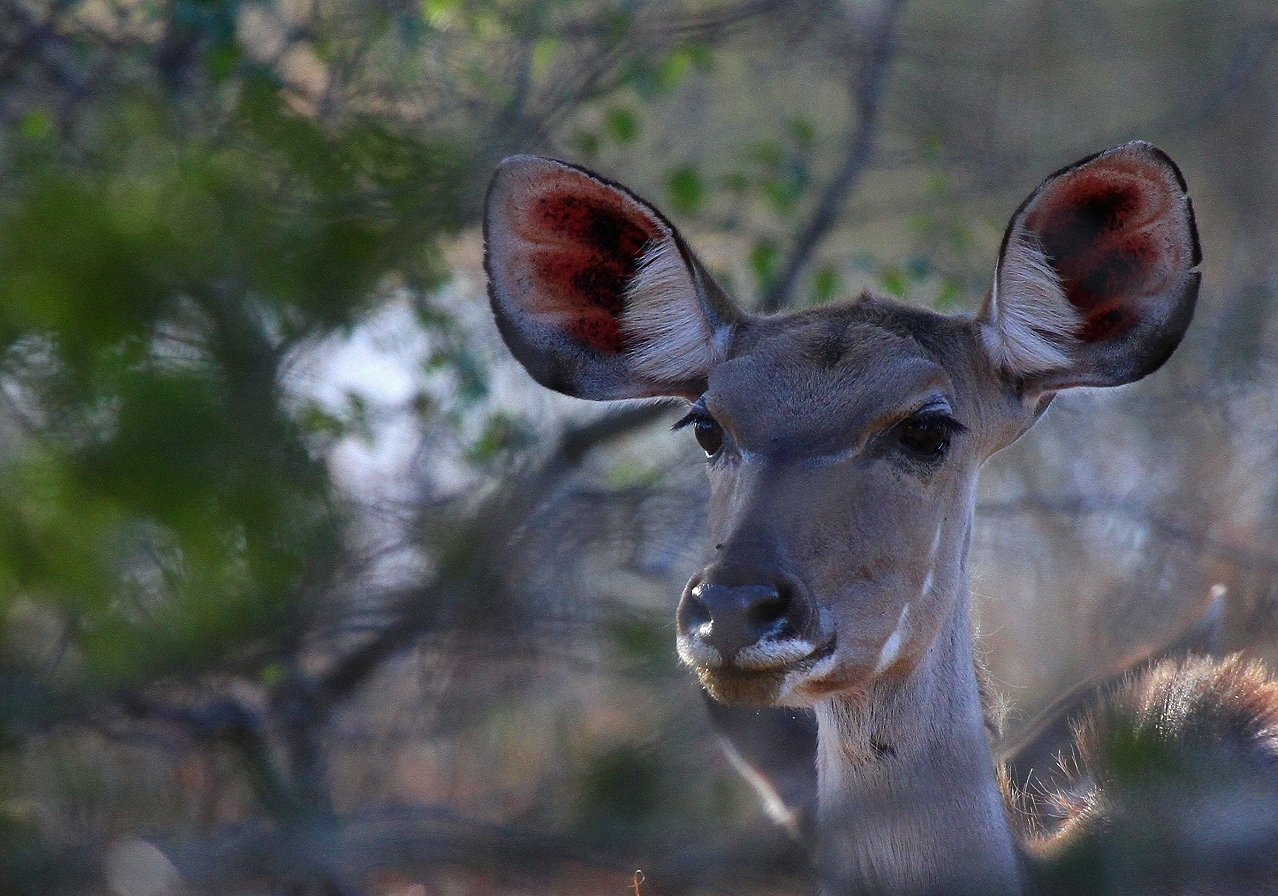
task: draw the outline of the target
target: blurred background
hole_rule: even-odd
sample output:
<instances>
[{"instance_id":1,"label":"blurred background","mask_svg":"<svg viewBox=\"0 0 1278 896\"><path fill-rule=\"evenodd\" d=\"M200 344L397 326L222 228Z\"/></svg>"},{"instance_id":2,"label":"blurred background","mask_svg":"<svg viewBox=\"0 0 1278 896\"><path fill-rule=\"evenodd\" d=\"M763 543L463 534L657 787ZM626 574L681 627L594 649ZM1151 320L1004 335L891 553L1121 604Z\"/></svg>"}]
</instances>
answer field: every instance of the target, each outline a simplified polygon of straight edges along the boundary
<instances>
[{"instance_id":1,"label":"blurred background","mask_svg":"<svg viewBox=\"0 0 1278 896\"><path fill-rule=\"evenodd\" d=\"M1004 223L1047 172L1114 143L1147 138L1178 160L1192 189L1206 262L1198 315L1181 350L1159 374L1129 388L1060 397L1035 432L995 458L983 478L972 565L981 645L1006 709L1007 738L1023 737L1037 711L1077 685L1113 674L1173 641L1217 598L1211 645L1278 658L1278 357L1278 12L1268 0L910 0L0 0L0 892L20 894L621 894L640 893L809 893L808 847L769 820L721 752L696 686L674 657L674 603L700 552L706 485L692 438L666 432L675 411L595 406L539 391L506 354L488 315L478 223L487 176L502 156L528 151L569 159L625 182L666 210L730 291L751 308L804 307L873 290L943 310L974 310L987 289Z\"/></svg>"}]
</instances>

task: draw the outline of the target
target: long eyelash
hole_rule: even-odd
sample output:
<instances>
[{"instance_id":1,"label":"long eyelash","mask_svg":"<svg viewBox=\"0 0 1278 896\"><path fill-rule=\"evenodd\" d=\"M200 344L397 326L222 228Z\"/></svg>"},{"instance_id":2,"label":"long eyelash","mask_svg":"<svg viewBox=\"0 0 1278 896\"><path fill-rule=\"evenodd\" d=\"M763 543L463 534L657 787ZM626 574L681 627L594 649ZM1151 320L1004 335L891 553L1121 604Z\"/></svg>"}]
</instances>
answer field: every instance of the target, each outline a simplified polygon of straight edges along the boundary
<instances>
[{"instance_id":1,"label":"long eyelash","mask_svg":"<svg viewBox=\"0 0 1278 896\"><path fill-rule=\"evenodd\" d=\"M930 409L925 407L917 411L906 419L923 421L943 426L951 435L965 432L968 428L955 418L946 410L939 408Z\"/></svg>"},{"instance_id":2,"label":"long eyelash","mask_svg":"<svg viewBox=\"0 0 1278 896\"><path fill-rule=\"evenodd\" d=\"M691 425L704 418L704 413L697 409L693 409L671 426L671 431L678 431Z\"/></svg>"},{"instance_id":3,"label":"long eyelash","mask_svg":"<svg viewBox=\"0 0 1278 896\"><path fill-rule=\"evenodd\" d=\"M694 405L687 414L671 426L671 431L677 431L701 421L706 421L712 419L705 409L698 405Z\"/></svg>"},{"instance_id":4,"label":"long eyelash","mask_svg":"<svg viewBox=\"0 0 1278 896\"><path fill-rule=\"evenodd\" d=\"M934 414L922 414L917 418L928 422L941 425L952 435L961 433L967 430L966 426L957 420L945 413L936 413Z\"/></svg>"}]
</instances>

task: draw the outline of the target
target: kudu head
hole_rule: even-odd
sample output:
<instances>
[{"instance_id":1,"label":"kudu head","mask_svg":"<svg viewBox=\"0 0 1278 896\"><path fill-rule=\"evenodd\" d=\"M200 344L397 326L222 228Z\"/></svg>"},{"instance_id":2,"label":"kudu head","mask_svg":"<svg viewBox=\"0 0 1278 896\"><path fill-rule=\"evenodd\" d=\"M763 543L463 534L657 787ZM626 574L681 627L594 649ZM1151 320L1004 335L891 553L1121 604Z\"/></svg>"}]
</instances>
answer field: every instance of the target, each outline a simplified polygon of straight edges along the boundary
<instances>
[{"instance_id":1,"label":"kudu head","mask_svg":"<svg viewBox=\"0 0 1278 896\"><path fill-rule=\"evenodd\" d=\"M497 321L509 348L541 384L589 400L677 396L691 405L683 420L706 453L711 486L710 530L705 563L687 585L678 610L678 651L712 695L728 701L801 705L864 688L877 677L907 675L928 649L966 587L965 567L975 479L982 462L1027 430L1059 389L1129 383L1158 368L1181 340L1195 305L1200 255L1191 207L1180 172L1161 150L1136 141L1087 158L1050 176L1017 210L1007 228L989 295L976 316L947 316L865 295L853 302L767 317L745 313L723 293L665 216L624 188L578 167L541 158L515 157L502 162L488 192L485 227L490 294Z\"/></svg>"}]
</instances>

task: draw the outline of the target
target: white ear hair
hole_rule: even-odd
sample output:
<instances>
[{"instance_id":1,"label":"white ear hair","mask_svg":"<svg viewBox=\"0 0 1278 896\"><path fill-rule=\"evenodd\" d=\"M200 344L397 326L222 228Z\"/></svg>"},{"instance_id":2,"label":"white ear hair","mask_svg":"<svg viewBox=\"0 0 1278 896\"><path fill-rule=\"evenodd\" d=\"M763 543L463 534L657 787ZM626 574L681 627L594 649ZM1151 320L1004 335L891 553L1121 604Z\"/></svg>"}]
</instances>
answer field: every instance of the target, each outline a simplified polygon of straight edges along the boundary
<instances>
[{"instance_id":1,"label":"white ear hair","mask_svg":"<svg viewBox=\"0 0 1278 896\"><path fill-rule=\"evenodd\" d=\"M996 366L1019 375L1037 374L1066 367L1071 361L1070 349L1078 343L1077 335L1083 324L1083 318L1066 297L1058 273L1051 267L1043 250L1032 237L1014 233L1009 241L996 274L988 316L981 328L982 341L987 354Z\"/></svg>"},{"instance_id":2,"label":"white ear hair","mask_svg":"<svg viewBox=\"0 0 1278 896\"><path fill-rule=\"evenodd\" d=\"M652 244L639 259L637 272L626 288L624 313L621 319L622 331L632 345L629 361L636 374L656 382L678 383L704 375L725 356L730 327L722 326L715 330L701 307L693 274L673 239L663 239Z\"/></svg>"}]
</instances>

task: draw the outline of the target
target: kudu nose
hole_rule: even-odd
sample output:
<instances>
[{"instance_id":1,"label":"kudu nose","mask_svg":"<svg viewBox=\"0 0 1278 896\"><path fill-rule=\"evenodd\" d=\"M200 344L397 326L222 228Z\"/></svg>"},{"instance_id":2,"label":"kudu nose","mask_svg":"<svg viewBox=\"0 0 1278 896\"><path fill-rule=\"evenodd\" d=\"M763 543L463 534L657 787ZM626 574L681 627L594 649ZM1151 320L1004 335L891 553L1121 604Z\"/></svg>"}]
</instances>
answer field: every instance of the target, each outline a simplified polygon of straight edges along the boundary
<instances>
[{"instance_id":1,"label":"kudu nose","mask_svg":"<svg viewBox=\"0 0 1278 896\"><path fill-rule=\"evenodd\" d=\"M716 649L726 663L731 663L741 649L754 645L765 636L784 634L789 626L789 617L793 602L788 591L765 585L727 585L702 582L689 591L680 603L677 618L680 633L695 636L705 644Z\"/></svg>"}]
</instances>

